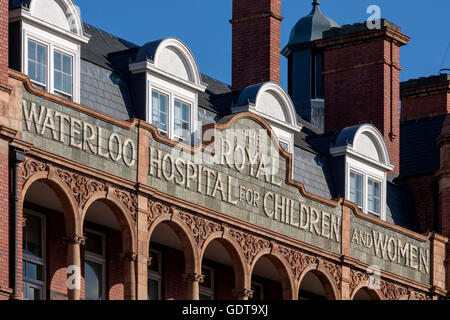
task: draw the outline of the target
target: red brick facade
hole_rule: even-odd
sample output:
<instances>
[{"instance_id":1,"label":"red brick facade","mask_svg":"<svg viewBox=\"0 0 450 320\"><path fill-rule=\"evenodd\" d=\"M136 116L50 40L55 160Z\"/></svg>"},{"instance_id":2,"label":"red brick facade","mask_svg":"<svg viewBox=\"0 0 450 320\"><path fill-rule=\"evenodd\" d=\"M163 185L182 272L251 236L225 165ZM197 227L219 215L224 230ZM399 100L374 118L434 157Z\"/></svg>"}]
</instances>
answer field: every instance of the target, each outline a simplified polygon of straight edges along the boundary
<instances>
[{"instance_id":1,"label":"red brick facade","mask_svg":"<svg viewBox=\"0 0 450 320\"><path fill-rule=\"evenodd\" d=\"M233 18L230 22L232 23L232 90L240 90L248 86L269 81L280 82L280 49L281 17L281 0L265 0L257 1L233 0Z\"/></svg>"},{"instance_id":2,"label":"red brick facade","mask_svg":"<svg viewBox=\"0 0 450 320\"><path fill-rule=\"evenodd\" d=\"M318 46L324 50L324 73L325 121L325 129L332 131L339 130L349 126L365 123L371 123L377 127L383 135L388 147L391 162L395 164L394 172L399 173L400 164L399 149L399 113L400 89L399 85L400 59L400 46L407 43L409 38L400 33L389 32L386 28L381 30L370 30L326 38L317 42Z\"/></svg>"},{"instance_id":3,"label":"red brick facade","mask_svg":"<svg viewBox=\"0 0 450 320\"><path fill-rule=\"evenodd\" d=\"M9 31L8 6L9 8L8 0L1 0L0 3L0 83L7 84L8 82L8 37Z\"/></svg>"}]
</instances>

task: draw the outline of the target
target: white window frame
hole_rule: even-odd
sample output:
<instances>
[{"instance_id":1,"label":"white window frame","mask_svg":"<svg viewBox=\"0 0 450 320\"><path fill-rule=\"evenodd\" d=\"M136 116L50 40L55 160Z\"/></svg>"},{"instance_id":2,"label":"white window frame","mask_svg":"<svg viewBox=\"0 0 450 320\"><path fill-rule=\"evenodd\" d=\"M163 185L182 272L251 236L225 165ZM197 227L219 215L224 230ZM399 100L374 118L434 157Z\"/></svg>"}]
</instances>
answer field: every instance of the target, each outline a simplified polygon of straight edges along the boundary
<instances>
[{"instance_id":1,"label":"white window frame","mask_svg":"<svg viewBox=\"0 0 450 320\"><path fill-rule=\"evenodd\" d=\"M40 87L44 87L44 90L48 90L50 80L48 74L49 76L49 67L50 69L49 63L50 59L49 58L49 54L50 48L48 44L44 42L40 41L37 40L31 37L26 41L26 54L24 66L26 70L25 74L29 74L28 64L29 66L29 52L28 47L29 41L31 41L35 43L45 47L46 49L46 58L47 56L46 65L46 75L45 73L46 83L44 84L30 78L30 81Z\"/></svg>"},{"instance_id":2,"label":"white window frame","mask_svg":"<svg viewBox=\"0 0 450 320\"><path fill-rule=\"evenodd\" d=\"M361 211L366 214L369 214L382 220L386 222L386 195L387 181L386 174L379 170L357 160L352 158L346 157L346 186L345 190L346 196L344 197L350 201L350 172L352 171L359 174L363 176L363 200ZM380 183L380 214L368 211L368 179L371 179L375 181Z\"/></svg>"},{"instance_id":3,"label":"white window frame","mask_svg":"<svg viewBox=\"0 0 450 320\"><path fill-rule=\"evenodd\" d=\"M102 247L103 255L95 254L97 253L90 252L86 249L85 248L84 257L85 262L86 264L86 260L99 264L102 266L102 300L106 300L106 235L103 233L90 229L85 229L84 232L85 234L89 233L98 235L101 237L102 241Z\"/></svg>"},{"instance_id":4,"label":"white window frame","mask_svg":"<svg viewBox=\"0 0 450 320\"><path fill-rule=\"evenodd\" d=\"M161 257L162 259L162 254L161 252L156 250L150 249L149 251L153 254L157 255L158 257L158 272L152 271L149 267L148 271L148 280L158 281L158 300L162 300L162 264Z\"/></svg>"},{"instance_id":5,"label":"white window frame","mask_svg":"<svg viewBox=\"0 0 450 320\"><path fill-rule=\"evenodd\" d=\"M154 90L169 97L168 102L168 133L167 138L168 138L182 144L191 145L195 143L194 134L197 129L198 121L197 116L198 108L197 103L198 99L198 95L196 93L194 99L190 98L187 96L177 91L174 87L170 87L165 85L153 83L149 79L148 82L147 113L147 122L153 125L152 113L153 109L152 100L152 94ZM174 132L175 126L175 120L174 116L175 112L175 99L186 104L190 105L190 141L181 141L176 137Z\"/></svg>"},{"instance_id":6,"label":"white window frame","mask_svg":"<svg viewBox=\"0 0 450 320\"><path fill-rule=\"evenodd\" d=\"M193 107L192 102L183 98L180 98L176 95L174 95L173 102L173 129L174 135L173 140L183 143L187 144L191 144L192 142L192 132L193 134L192 127L193 120L192 117L192 109ZM190 129L190 133L189 140L187 141L182 140L183 138L176 135L175 134L175 103L176 101L180 102L180 103L188 105L190 110L189 114L190 116L190 123L189 121Z\"/></svg>"},{"instance_id":7,"label":"white window frame","mask_svg":"<svg viewBox=\"0 0 450 320\"><path fill-rule=\"evenodd\" d=\"M54 88L54 52L57 51L71 57L72 59L72 88L71 101L79 102L80 93L79 95L80 86L79 82L80 76L80 55L79 50L75 51L60 43L51 40L43 34L37 34L29 30L24 29L23 34L23 41L22 45L23 51L22 59L23 73L27 75L29 74L28 65L28 41L30 40L45 46L47 47L47 83L45 87L45 91L55 94L63 98L67 99L68 94L62 93ZM39 87L43 85L38 82L32 81L32 83L36 83Z\"/></svg>"},{"instance_id":8,"label":"white window frame","mask_svg":"<svg viewBox=\"0 0 450 320\"><path fill-rule=\"evenodd\" d=\"M214 291L214 283L215 277L214 268L208 266L204 266L201 268L209 270L211 274L211 287L205 287L201 282L199 285L199 293L206 296L210 297L210 300L214 300L215 298Z\"/></svg>"},{"instance_id":9,"label":"white window frame","mask_svg":"<svg viewBox=\"0 0 450 320\"><path fill-rule=\"evenodd\" d=\"M364 172L357 169L351 168L350 168L348 172L348 195L347 199L351 200L350 199L351 187L351 180L350 176L352 172L362 177L362 188L361 192L362 196L362 202L360 207L358 204L358 206L362 211L364 207L364 200L366 191L365 176Z\"/></svg>"},{"instance_id":10,"label":"white window frame","mask_svg":"<svg viewBox=\"0 0 450 320\"><path fill-rule=\"evenodd\" d=\"M22 281L23 283L23 290L24 294L29 287L37 288L41 289L42 295L40 300L46 300L46 216L42 214L28 209L24 209L24 213L28 215L32 215L36 216L40 218L42 222L41 227L42 254L42 259L36 259L35 257L29 256L25 253L23 253L22 258L22 262L27 261L37 264L42 265L43 271L43 281L34 280L28 279L24 277Z\"/></svg>"}]
</instances>

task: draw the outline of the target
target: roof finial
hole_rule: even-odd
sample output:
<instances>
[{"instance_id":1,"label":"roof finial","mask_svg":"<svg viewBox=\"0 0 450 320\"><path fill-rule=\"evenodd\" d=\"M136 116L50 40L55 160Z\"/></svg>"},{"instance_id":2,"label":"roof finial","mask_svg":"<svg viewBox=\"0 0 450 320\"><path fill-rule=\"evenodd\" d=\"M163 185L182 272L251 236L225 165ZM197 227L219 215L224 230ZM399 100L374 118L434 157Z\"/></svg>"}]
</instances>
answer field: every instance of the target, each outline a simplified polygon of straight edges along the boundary
<instances>
[{"instance_id":1,"label":"roof finial","mask_svg":"<svg viewBox=\"0 0 450 320\"><path fill-rule=\"evenodd\" d=\"M318 0L314 0L312 4L314 7L321 5L320 4Z\"/></svg>"}]
</instances>

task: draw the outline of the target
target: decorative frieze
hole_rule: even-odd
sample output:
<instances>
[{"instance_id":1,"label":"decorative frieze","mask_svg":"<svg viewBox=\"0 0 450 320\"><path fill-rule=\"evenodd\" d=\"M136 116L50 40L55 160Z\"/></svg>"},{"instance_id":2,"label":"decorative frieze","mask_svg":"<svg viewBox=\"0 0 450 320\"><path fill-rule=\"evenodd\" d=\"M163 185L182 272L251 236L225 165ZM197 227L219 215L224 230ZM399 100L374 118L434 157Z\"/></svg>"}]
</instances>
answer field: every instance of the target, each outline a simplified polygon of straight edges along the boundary
<instances>
[{"instance_id":1,"label":"decorative frieze","mask_svg":"<svg viewBox=\"0 0 450 320\"><path fill-rule=\"evenodd\" d=\"M148 202L148 214L147 218L148 222L149 229L154 220L160 216L167 214L171 214L172 212L171 208L163 203L154 201L149 199Z\"/></svg>"},{"instance_id":2,"label":"decorative frieze","mask_svg":"<svg viewBox=\"0 0 450 320\"><path fill-rule=\"evenodd\" d=\"M241 247L246 258L248 263L251 265L254 259L259 252L264 249L270 248L271 246L270 241L260 238L254 236L238 230L230 229L230 233L232 237L236 240Z\"/></svg>"},{"instance_id":3,"label":"decorative frieze","mask_svg":"<svg viewBox=\"0 0 450 320\"><path fill-rule=\"evenodd\" d=\"M180 211L179 215L182 221L183 220L193 233L195 239L199 247L199 248L203 248L204 243L209 236L215 232L223 231L223 227L219 224L201 217L190 214L189 213Z\"/></svg>"},{"instance_id":4,"label":"decorative frieze","mask_svg":"<svg viewBox=\"0 0 450 320\"><path fill-rule=\"evenodd\" d=\"M25 182L33 175L39 172L43 172L48 171L48 165L44 163L33 159L27 158L23 164L22 176L23 182Z\"/></svg>"},{"instance_id":5,"label":"decorative frieze","mask_svg":"<svg viewBox=\"0 0 450 320\"><path fill-rule=\"evenodd\" d=\"M380 286L380 290L381 290L385 299L390 300L398 300L402 297L406 297L405 296L409 298L410 294L410 290L402 286L394 284L393 283L382 280L381 281Z\"/></svg>"},{"instance_id":6,"label":"decorative frieze","mask_svg":"<svg viewBox=\"0 0 450 320\"><path fill-rule=\"evenodd\" d=\"M291 249L279 245L278 250L281 254L284 257L291 267L293 273L298 281L303 271L310 265L318 263L318 258L301 252L297 250Z\"/></svg>"},{"instance_id":7,"label":"decorative frieze","mask_svg":"<svg viewBox=\"0 0 450 320\"><path fill-rule=\"evenodd\" d=\"M83 208L88 199L97 192L106 191L108 187L103 183L96 180L90 179L75 173L58 168L55 171L58 177L69 187L72 192L74 197L77 202L79 207Z\"/></svg>"},{"instance_id":8,"label":"decorative frieze","mask_svg":"<svg viewBox=\"0 0 450 320\"><path fill-rule=\"evenodd\" d=\"M337 286L340 287L342 275L341 266L338 265L325 260L323 260L322 263L323 267L331 274Z\"/></svg>"},{"instance_id":9,"label":"decorative frieze","mask_svg":"<svg viewBox=\"0 0 450 320\"><path fill-rule=\"evenodd\" d=\"M124 204L128 211L134 221L136 221L137 211L137 206L138 208L137 201L137 197L135 194L123 191L118 189L114 189L114 193L117 198Z\"/></svg>"}]
</instances>

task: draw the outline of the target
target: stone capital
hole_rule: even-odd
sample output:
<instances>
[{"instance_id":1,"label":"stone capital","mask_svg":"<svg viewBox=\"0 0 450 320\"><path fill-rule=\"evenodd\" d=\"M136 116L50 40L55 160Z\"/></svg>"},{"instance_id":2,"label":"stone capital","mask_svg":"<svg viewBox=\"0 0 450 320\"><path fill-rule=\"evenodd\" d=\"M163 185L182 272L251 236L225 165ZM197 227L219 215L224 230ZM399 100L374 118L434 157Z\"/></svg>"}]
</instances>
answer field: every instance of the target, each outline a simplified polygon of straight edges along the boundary
<instances>
[{"instance_id":1,"label":"stone capital","mask_svg":"<svg viewBox=\"0 0 450 320\"><path fill-rule=\"evenodd\" d=\"M205 276L201 274L195 273L191 274L184 274L183 276L183 280L186 282L196 282L203 283Z\"/></svg>"},{"instance_id":2,"label":"stone capital","mask_svg":"<svg viewBox=\"0 0 450 320\"><path fill-rule=\"evenodd\" d=\"M86 241L86 237L77 235L71 235L73 236L65 237L63 238L63 242L67 244L67 243L72 244L81 245L85 245Z\"/></svg>"},{"instance_id":3,"label":"stone capital","mask_svg":"<svg viewBox=\"0 0 450 320\"><path fill-rule=\"evenodd\" d=\"M253 297L254 291L249 289L243 289L241 290L233 290L233 296L236 298L244 298L251 299Z\"/></svg>"}]
</instances>

